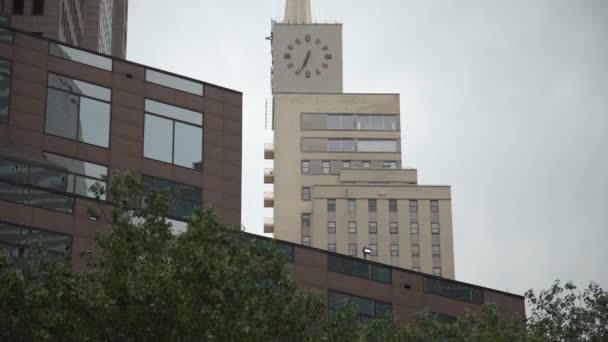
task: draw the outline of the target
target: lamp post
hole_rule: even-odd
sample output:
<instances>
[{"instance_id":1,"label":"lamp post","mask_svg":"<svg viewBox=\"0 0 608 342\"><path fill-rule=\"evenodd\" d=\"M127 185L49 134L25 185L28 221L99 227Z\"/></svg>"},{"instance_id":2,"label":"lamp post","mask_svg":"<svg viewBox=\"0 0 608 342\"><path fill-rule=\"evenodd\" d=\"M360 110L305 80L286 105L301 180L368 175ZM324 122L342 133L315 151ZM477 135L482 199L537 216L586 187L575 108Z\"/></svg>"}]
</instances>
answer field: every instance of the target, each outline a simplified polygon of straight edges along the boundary
<instances>
[{"instance_id":1,"label":"lamp post","mask_svg":"<svg viewBox=\"0 0 608 342\"><path fill-rule=\"evenodd\" d=\"M362 249L363 255L364 255L364 259L366 259L369 254L371 254L372 250L368 247L364 246Z\"/></svg>"}]
</instances>

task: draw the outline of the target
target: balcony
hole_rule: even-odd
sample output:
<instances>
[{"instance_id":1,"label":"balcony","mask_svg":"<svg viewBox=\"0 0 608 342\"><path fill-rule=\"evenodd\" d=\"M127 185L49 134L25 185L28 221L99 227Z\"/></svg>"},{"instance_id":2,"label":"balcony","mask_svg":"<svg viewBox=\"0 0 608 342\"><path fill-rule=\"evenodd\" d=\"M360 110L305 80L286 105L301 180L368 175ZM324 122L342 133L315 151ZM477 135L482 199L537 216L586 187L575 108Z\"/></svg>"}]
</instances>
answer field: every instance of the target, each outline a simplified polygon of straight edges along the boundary
<instances>
[{"instance_id":1,"label":"balcony","mask_svg":"<svg viewBox=\"0 0 608 342\"><path fill-rule=\"evenodd\" d=\"M274 233L274 219L271 217L268 217L264 218L264 233Z\"/></svg>"},{"instance_id":2,"label":"balcony","mask_svg":"<svg viewBox=\"0 0 608 342\"><path fill-rule=\"evenodd\" d=\"M274 144L265 144L264 147L264 156L265 160L274 160Z\"/></svg>"},{"instance_id":3,"label":"balcony","mask_svg":"<svg viewBox=\"0 0 608 342\"><path fill-rule=\"evenodd\" d=\"M264 170L264 183L267 184L274 184L274 169L272 168L267 168L265 169Z\"/></svg>"},{"instance_id":4,"label":"balcony","mask_svg":"<svg viewBox=\"0 0 608 342\"><path fill-rule=\"evenodd\" d=\"M272 192L265 192L264 195L264 207L267 208L273 208L274 206L274 193Z\"/></svg>"}]
</instances>

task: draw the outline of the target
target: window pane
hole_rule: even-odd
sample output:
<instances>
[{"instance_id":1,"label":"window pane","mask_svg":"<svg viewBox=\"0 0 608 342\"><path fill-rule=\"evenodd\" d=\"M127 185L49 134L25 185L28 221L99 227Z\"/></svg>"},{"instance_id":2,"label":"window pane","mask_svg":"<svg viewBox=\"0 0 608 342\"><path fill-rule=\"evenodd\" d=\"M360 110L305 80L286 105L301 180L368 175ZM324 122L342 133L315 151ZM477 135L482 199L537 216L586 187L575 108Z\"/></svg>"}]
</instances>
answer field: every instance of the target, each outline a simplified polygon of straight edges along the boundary
<instances>
[{"instance_id":1,"label":"window pane","mask_svg":"<svg viewBox=\"0 0 608 342\"><path fill-rule=\"evenodd\" d=\"M169 163L172 163L173 122L170 120L161 118L151 115L145 115L145 122L144 147L144 156L148 158L158 160Z\"/></svg>"},{"instance_id":2,"label":"window pane","mask_svg":"<svg viewBox=\"0 0 608 342\"><path fill-rule=\"evenodd\" d=\"M187 200L192 201L201 202L201 189L191 186L175 183L168 182L172 189L174 196L178 198Z\"/></svg>"},{"instance_id":3,"label":"window pane","mask_svg":"<svg viewBox=\"0 0 608 342\"><path fill-rule=\"evenodd\" d=\"M13 31L7 29L1 28L0 29L0 42L2 42L12 44L14 39L14 35Z\"/></svg>"},{"instance_id":4,"label":"window pane","mask_svg":"<svg viewBox=\"0 0 608 342\"><path fill-rule=\"evenodd\" d=\"M67 77L49 73L48 76L48 85L53 87L64 90L74 93L83 95L95 98L105 101L109 102L111 99L111 89L103 87L86 82L74 79Z\"/></svg>"},{"instance_id":5,"label":"window pane","mask_svg":"<svg viewBox=\"0 0 608 342\"><path fill-rule=\"evenodd\" d=\"M362 152L398 152L397 145L397 140L358 140L357 151Z\"/></svg>"},{"instance_id":6,"label":"window pane","mask_svg":"<svg viewBox=\"0 0 608 342\"><path fill-rule=\"evenodd\" d=\"M203 145L202 128L175 122L175 135L174 158L174 164L185 167L200 170L202 166L202 153Z\"/></svg>"},{"instance_id":7,"label":"window pane","mask_svg":"<svg viewBox=\"0 0 608 342\"><path fill-rule=\"evenodd\" d=\"M29 171L29 183L36 186L48 188L63 192L67 192L67 173L49 169L34 166L30 166Z\"/></svg>"},{"instance_id":8,"label":"window pane","mask_svg":"<svg viewBox=\"0 0 608 342\"><path fill-rule=\"evenodd\" d=\"M302 151L305 152L322 152L326 151L327 147L327 139L326 139L304 138L306 139L302 139Z\"/></svg>"},{"instance_id":9,"label":"window pane","mask_svg":"<svg viewBox=\"0 0 608 342\"><path fill-rule=\"evenodd\" d=\"M174 216L186 219L189 219L196 209L197 210L201 208L201 203L178 199L176 199L174 203L173 211L170 213Z\"/></svg>"},{"instance_id":10,"label":"window pane","mask_svg":"<svg viewBox=\"0 0 608 342\"><path fill-rule=\"evenodd\" d=\"M19 186L6 183L0 181L0 200L2 200L20 203L26 204L26 196L25 189Z\"/></svg>"},{"instance_id":11,"label":"window pane","mask_svg":"<svg viewBox=\"0 0 608 342\"><path fill-rule=\"evenodd\" d=\"M79 97L64 92L48 88L46 113L45 132L55 135L61 136L69 139L76 140L78 128L78 119Z\"/></svg>"},{"instance_id":12,"label":"window pane","mask_svg":"<svg viewBox=\"0 0 608 342\"><path fill-rule=\"evenodd\" d=\"M475 304L483 304L483 291L480 289L441 280L428 278L424 278L424 292L436 295L442 296Z\"/></svg>"},{"instance_id":13,"label":"window pane","mask_svg":"<svg viewBox=\"0 0 608 342\"><path fill-rule=\"evenodd\" d=\"M388 268L376 266L372 266L371 270L372 274L372 279L375 280L387 283L391 283L392 282L391 275L391 270ZM377 246L376 244L375 251L375 255L377 255Z\"/></svg>"},{"instance_id":14,"label":"window pane","mask_svg":"<svg viewBox=\"0 0 608 342\"><path fill-rule=\"evenodd\" d=\"M3 179L17 183L23 183L27 182L27 166L11 160L0 159L0 179Z\"/></svg>"},{"instance_id":15,"label":"window pane","mask_svg":"<svg viewBox=\"0 0 608 342\"><path fill-rule=\"evenodd\" d=\"M109 148L110 113L110 104L82 97L80 104L80 135L79 140L90 144Z\"/></svg>"},{"instance_id":16,"label":"window pane","mask_svg":"<svg viewBox=\"0 0 608 342\"><path fill-rule=\"evenodd\" d=\"M193 111L159 102L147 99L145 101L145 108L146 112L152 113L186 122L201 126L203 125L203 114L200 112Z\"/></svg>"},{"instance_id":17,"label":"window pane","mask_svg":"<svg viewBox=\"0 0 608 342\"><path fill-rule=\"evenodd\" d=\"M100 165L80 160L62 156L50 153L44 153L45 158L65 168L70 172L95 178L102 179L107 179L107 167Z\"/></svg>"},{"instance_id":18,"label":"window pane","mask_svg":"<svg viewBox=\"0 0 608 342\"><path fill-rule=\"evenodd\" d=\"M75 177L75 193L79 195L94 198L96 198L96 193L91 189L95 185L99 186L105 190L106 188L106 182L102 182L94 179L82 177ZM100 199L105 200L106 198L105 194L100 195Z\"/></svg>"},{"instance_id":19,"label":"window pane","mask_svg":"<svg viewBox=\"0 0 608 342\"><path fill-rule=\"evenodd\" d=\"M328 115L327 120L327 129L340 129L340 115Z\"/></svg>"},{"instance_id":20,"label":"window pane","mask_svg":"<svg viewBox=\"0 0 608 342\"><path fill-rule=\"evenodd\" d=\"M326 129L327 115L321 114L302 114L301 127L302 130L322 130Z\"/></svg>"},{"instance_id":21,"label":"window pane","mask_svg":"<svg viewBox=\"0 0 608 342\"><path fill-rule=\"evenodd\" d=\"M9 107L10 95L10 87L11 81L9 77L0 73L0 123L4 123L8 122ZM2 61L0 58L0 62Z\"/></svg>"},{"instance_id":22,"label":"window pane","mask_svg":"<svg viewBox=\"0 0 608 342\"><path fill-rule=\"evenodd\" d=\"M28 204L34 206L66 213L72 213L73 207L73 198L66 196L46 192L37 190L29 189L28 192L29 201Z\"/></svg>"},{"instance_id":23,"label":"window pane","mask_svg":"<svg viewBox=\"0 0 608 342\"><path fill-rule=\"evenodd\" d=\"M146 72L146 81L168 87L190 93L201 96L203 96L203 84L174 76L167 74L158 72L153 70L147 69Z\"/></svg>"},{"instance_id":24,"label":"window pane","mask_svg":"<svg viewBox=\"0 0 608 342\"><path fill-rule=\"evenodd\" d=\"M62 45L55 43L50 43L50 53L51 55L63 58L95 67L110 71L112 71L112 59L78 49L73 48Z\"/></svg>"}]
</instances>

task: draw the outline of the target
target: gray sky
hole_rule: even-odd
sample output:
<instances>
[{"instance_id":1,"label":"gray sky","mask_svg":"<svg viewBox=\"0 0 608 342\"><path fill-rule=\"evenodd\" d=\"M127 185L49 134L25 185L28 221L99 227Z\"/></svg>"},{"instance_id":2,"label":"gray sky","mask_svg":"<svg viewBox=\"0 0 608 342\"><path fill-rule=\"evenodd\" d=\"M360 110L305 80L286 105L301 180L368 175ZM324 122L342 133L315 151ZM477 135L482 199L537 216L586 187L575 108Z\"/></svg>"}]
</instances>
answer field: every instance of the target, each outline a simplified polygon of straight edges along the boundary
<instances>
[{"instance_id":1,"label":"gray sky","mask_svg":"<svg viewBox=\"0 0 608 342\"><path fill-rule=\"evenodd\" d=\"M404 165L418 168L420 184L448 184L452 186L456 275L459 280L522 294L529 288L546 289L556 277L585 286L591 279L608 288L608 190L608 0L461 0L457 1L421 0L312 0L313 15L318 21L333 20L344 23L344 83L346 92L388 92L401 94ZM270 44L264 38L270 34L270 20L282 17L283 0L130 0L128 59L244 92L243 195L243 223L249 232L261 233L264 216L271 216L263 207L263 191L272 189L263 184L263 168L272 165L263 160L263 144L272 140L272 133L264 130L264 102L270 95Z\"/></svg>"}]
</instances>

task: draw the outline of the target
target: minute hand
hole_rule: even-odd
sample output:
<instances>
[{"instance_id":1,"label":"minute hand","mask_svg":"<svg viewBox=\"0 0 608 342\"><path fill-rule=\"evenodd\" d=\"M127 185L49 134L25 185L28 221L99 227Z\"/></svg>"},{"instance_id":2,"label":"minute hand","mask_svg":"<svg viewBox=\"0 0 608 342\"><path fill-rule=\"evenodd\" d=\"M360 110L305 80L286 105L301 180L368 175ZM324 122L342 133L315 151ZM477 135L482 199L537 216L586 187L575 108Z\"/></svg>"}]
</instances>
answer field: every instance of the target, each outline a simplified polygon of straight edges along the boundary
<instances>
[{"instance_id":1,"label":"minute hand","mask_svg":"<svg viewBox=\"0 0 608 342\"><path fill-rule=\"evenodd\" d=\"M310 50L308 51L302 66L299 70L301 72L307 64L311 54L311 51Z\"/></svg>"}]
</instances>

